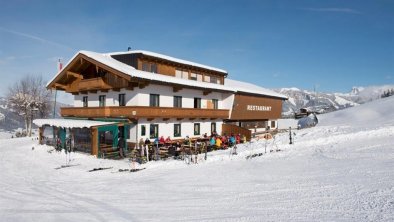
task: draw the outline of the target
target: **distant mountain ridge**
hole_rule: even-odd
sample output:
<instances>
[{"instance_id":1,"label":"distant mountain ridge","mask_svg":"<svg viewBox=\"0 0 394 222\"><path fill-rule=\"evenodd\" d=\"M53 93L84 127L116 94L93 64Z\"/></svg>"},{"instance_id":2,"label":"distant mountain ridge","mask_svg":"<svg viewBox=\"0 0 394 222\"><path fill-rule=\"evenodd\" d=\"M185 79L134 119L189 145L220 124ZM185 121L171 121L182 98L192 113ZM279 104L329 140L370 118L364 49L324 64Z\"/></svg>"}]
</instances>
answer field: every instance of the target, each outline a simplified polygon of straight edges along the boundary
<instances>
[{"instance_id":1,"label":"distant mountain ridge","mask_svg":"<svg viewBox=\"0 0 394 222\"><path fill-rule=\"evenodd\" d=\"M333 93L313 92L306 90L299 89L294 87L290 88L273 89L277 92L286 95L289 99L283 103L282 114L283 117L291 117L302 108L307 108L308 110L320 113L325 113L350 107L356 106L360 104L378 99L380 99L382 94L386 91L394 88L394 85L383 85L381 86L353 87L349 93Z\"/></svg>"}]
</instances>

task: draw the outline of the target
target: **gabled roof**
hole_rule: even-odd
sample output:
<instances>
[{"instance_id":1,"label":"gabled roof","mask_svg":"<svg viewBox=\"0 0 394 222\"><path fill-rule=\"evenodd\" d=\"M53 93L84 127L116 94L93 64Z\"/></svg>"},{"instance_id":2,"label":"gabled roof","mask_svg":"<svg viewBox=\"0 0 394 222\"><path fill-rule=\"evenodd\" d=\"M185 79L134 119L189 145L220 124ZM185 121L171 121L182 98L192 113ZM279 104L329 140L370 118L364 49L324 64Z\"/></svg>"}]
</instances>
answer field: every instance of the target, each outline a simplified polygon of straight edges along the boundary
<instances>
[{"instance_id":1,"label":"gabled roof","mask_svg":"<svg viewBox=\"0 0 394 222\"><path fill-rule=\"evenodd\" d=\"M141 50L135 50L131 51L123 52L118 52L108 53L107 55L113 56L114 55L136 54L141 54L149 56L154 57L173 62L177 63L184 64L196 67L210 70L218 72L220 72L227 75L227 71L213 67L208 66L193 62L181 59L176 58L169 56L153 52Z\"/></svg>"},{"instance_id":2,"label":"gabled roof","mask_svg":"<svg viewBox=\"0 0 394 222\"><path fill-rule=\"evenodd\" d=\"M64 74L64 70L68 68L71 63L80 55L83 55L95 61L118 71L129 76L142 79L159 82L174 84L206 89L233 92L242 92L279 98L283 99L287 99L287 97L283 95L267 89L257 86L253 84L239 81L233 80L226 78L224 85L185 79L169 76L138 70L133 67L119 61L111 57L112 53L103 54L89 51L79 51L64 67L64 69L60 71L48 82L47 87L55 81L60 75Z\"/></svg>"}]
</instances>

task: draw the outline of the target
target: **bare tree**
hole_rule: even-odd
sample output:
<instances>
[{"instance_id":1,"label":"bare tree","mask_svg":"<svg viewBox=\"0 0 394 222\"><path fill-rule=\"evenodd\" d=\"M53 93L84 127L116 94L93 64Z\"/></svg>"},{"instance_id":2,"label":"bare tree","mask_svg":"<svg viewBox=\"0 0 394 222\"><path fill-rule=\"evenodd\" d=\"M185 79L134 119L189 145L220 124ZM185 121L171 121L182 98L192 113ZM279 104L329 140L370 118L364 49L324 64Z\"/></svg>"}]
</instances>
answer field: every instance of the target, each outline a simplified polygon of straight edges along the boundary
<instances>
[{"instance_id":1,"label":"bare tree","mask_svg":"<svg viewBox=\"0 0 394 222\"><path fill-rule=\"evenodd\" d=\"M18 82L16 82L13 86L9 88L7 98L9 106L14 113L16 113L24 118L26 132L31 137L32 125L32 121L35 114L42 118L46 117L50 112L50 106L51 92L46 89L45 84L41 76L26 76Z\"/></svg>"}]
</instances>

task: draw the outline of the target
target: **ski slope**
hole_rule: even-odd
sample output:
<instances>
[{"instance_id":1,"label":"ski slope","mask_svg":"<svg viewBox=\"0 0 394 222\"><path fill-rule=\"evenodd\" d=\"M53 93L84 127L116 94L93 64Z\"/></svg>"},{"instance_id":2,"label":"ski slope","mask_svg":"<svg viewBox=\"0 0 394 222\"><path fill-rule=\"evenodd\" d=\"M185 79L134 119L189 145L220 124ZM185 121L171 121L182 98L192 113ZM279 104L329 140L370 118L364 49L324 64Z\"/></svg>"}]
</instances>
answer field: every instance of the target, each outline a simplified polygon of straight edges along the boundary
<instances>
[{"instance_id":1,"label":"ski slope","mask_svg":"<svg viewBox=\"0 0 394 222\"><path fill-rule=\"evenodd\" d=\"M65 153L48 152L52 147L38 145L30 138L0 140L0 221L7 221L394 221L394 115L392 111L394 107L394 97L379 100L352 108L319 116L320 123L317 127L296 131L293 145L289 145L288 133L277 135L274 141L256 141L238 147L238 155L230 156L228 150L209 153L207 162L200 158L200 163L188 165L181 161L172 160L153 162L135 167L147 169L134 173L116 171L131 167L127 160L118 161L97 159L93 157L77 153L71 153L71 168L54 169L66 163ZM113 167L107 170L91 172L86 171L100 167ZM249 159L245 157L259 153L264 155ZM268 152L279 147L280 152Z\"/></svg>"}]
</instances>

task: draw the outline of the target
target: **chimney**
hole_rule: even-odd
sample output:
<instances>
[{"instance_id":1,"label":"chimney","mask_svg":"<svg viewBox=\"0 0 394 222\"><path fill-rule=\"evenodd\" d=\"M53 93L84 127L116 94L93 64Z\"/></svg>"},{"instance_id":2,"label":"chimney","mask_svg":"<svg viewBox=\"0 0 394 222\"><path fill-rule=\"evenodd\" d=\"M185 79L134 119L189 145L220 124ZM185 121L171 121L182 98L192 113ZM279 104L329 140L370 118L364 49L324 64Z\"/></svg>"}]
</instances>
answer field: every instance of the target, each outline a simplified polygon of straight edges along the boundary
<instances>
[{"instance_id":1,"label":"chimney","mask_svg":"<svg viewBox=\"0 0 394 222\"><path fill-rule=\"evenodd\" d=\"M130 51L131 49L131 47L129 46L127 51Z\"/></svg>"},{"instance_id":2,"label":"chimney","mask_svg":"<svg viewBox=\"0 0 394 222\"><path fill-rule=\"evenodd\" d=\"M62 66L61 59L58 59L58 71L60 72L61 71L63 67Z\"/></svg>"}]
</instances>

